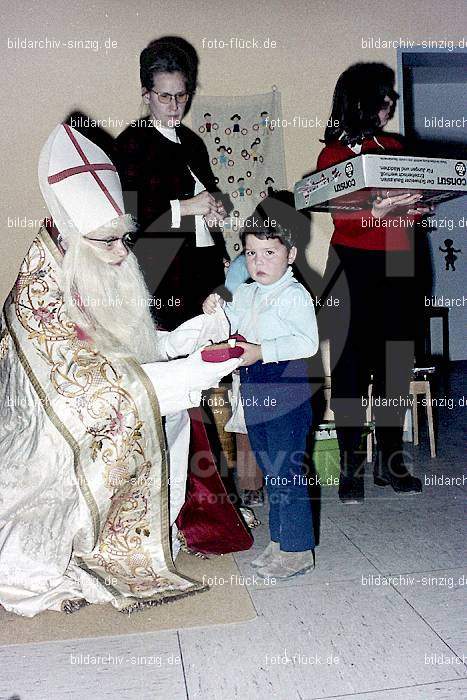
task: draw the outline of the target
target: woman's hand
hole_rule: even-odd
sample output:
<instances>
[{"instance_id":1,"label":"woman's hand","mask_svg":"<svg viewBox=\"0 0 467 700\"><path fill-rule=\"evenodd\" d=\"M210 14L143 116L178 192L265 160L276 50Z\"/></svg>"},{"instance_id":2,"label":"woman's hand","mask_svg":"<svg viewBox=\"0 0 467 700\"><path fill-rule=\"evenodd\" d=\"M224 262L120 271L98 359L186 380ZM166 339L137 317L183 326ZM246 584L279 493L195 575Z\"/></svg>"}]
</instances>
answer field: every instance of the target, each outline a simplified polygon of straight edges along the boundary
<instances>
[{"instance_id":1,"label":"woman's hand","mask_svg":"<svg viewBox=\"0 0 467 700\"><path fill-rule=\"evenodd\" d=\"M212 211L204 216L206 223L209 227L215 227L219 225L223 221L227 214L225 209L221 201L216 201L216 209Z\"/></svg>"},{"instance_id":2,"label":"woman's hand","mask_svg":"<svg viewBox=\"0 0 467 700\"><path fill-rule=\"evenodd\" d=\"M204 313L209 315L214 314L219 306L223 308L224 301L219 294L213 293L207 297L203 303L202 308Z\"/></svg>"},{"instance_id":3,"label":"woman's hand","mask_svg":"<svg viewBox=\"0 0 467 700\"><path fill-rule=\"evenodd\" d=\"M205 190L197 195L189 199L180 200L180 210L181 216L194 215L199 215L203 216L211 214L216 214L218 210L218 205L213 195Z\"/></svg>"},{"instance_id":4,"label":"woman's hand","mask_svg":"<svg viewBox=\"0 0 467 700\"><path fill-rule=\"evenodd\" d=\"M430 205L426 204L419 207L417 207L413 209L408 209L407 213L409 214L416 215L425 216L423 215L432 214L435 210L435 209L434 205Z\"/></svg>"},{"instance_id":5,"label":"woman's hand","mask_svg":"<svg viewBox=\"0 0 467 700\"><path fill-rule=\"evenodd\" d=\"M241 347L244 349L244 353L240 356L242 366L248 366L253 364L263 359L262 356L262 350L261 345L254 344L246 342L237 342L235 347Z\"/></svg>"},{"instance_id":6,"label":"woman's hand","mask_svg":"<svg viewBox=\"0 0 467 700\"><path fill-rule=\"evenodd\" d=\"M383 197L385 198L378 197L373 204L371 211L372 216L379 219L387 216L390 212L399 207L407 207L421 200L423 196L419 193L412 194L410 192L400 195Z\"/></svg>"}]
</instances>

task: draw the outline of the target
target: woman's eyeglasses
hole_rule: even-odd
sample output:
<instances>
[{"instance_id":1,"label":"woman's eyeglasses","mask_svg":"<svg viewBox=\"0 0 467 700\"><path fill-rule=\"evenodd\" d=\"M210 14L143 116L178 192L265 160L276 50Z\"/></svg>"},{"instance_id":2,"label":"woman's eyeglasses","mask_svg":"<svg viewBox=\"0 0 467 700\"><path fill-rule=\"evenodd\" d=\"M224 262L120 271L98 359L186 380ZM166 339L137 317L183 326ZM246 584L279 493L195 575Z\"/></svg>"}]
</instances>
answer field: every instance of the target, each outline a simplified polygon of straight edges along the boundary
<instances>
[{"instance_id":1,"label":"woman's eyeglasses","mask_svg":"<svg viewBox=\"0 0 467 700\"><path fill-rule=\"evenodd\" d=\"M150 90L155 93L158 97L158 101L163 104L169 104L173 98L177 104L183 104L187 102L190 96L190 93L186 92L176 94L172 94L165 92L159 92L153 89Z\"/></svg>"}]
</instances>

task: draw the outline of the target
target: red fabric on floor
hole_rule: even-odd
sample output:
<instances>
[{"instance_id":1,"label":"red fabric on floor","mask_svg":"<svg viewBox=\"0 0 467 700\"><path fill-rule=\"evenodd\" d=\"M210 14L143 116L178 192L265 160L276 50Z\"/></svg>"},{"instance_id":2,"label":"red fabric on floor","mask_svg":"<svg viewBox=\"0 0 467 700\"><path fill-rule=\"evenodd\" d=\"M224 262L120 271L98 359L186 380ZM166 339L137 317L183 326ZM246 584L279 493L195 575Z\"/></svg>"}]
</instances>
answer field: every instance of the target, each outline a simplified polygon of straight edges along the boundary
<instances>
[{"instance_id":1,"label":"red fabric on floor","mask_svg":"<svg viewBox=\"0 0 467 700\"><path fill-rule=\"evenodd\" d=\"M203 421L201 409L196 408L189 411L191 423L190 454L187 483L186 501L176 521L177 527L184 535L189 548L206 554L221 554L247 550L253 545L253 538L229 499L216 466Z\"/></svg>"}]
</instances>

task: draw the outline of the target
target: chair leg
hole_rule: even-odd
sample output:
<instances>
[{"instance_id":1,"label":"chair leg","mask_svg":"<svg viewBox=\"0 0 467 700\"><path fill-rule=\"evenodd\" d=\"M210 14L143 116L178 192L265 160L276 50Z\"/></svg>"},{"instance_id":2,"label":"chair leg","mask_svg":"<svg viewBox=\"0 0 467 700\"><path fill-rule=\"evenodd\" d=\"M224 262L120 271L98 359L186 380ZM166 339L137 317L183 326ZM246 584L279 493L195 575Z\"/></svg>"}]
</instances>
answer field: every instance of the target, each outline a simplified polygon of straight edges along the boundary
<instances>
[{"instance_id":1,"label":"chair leg","mask_svg":"<svg viewBox=\"0 0 467 700\"><path fill-rule=\"evenodd\" d=\"M373 431L371 429L368 433L367 438L367 463L371 463L373 461L372 444Z\"/></svg>"},{"instance_id":2,"label":"chair leg","mask_svg":"<svg viewBox=\"0 0 467 700\"><path fill-rule=\"evenodd\" d=\"M427 416L429 436L430 450L431 457L434 458L436 457L436 452L434 431L433 416L431 398L431 392L429 383L426 390L427 410Z\"/></svg>"},{"instance_id":3,"label":"chair leg","mask_svg":"<svg viewBox=\"0 0 467 700\"><path fill-rule=\"evenodd\" d=\"M414 392L413 395L414 400L413 401L412 414L413 412L413 444L417 447L419 443L418 426L418 413L417 396L418 396L416 392Z\"/></svg>"},{"instance_id":4,"label":"chair leg","mask_svg":"<svg viewBox=\"0 0 467 700\"><path fill-rule=\"evenodd\" d=\"M368 390L368 404L366 412L366 419L368 426L371 422L372 418L372 383L370 382ZM370 430L367 436L367 463L371 463L373 460L372 444L373 432L374 431Z\"/></svg>"}]
</instances>

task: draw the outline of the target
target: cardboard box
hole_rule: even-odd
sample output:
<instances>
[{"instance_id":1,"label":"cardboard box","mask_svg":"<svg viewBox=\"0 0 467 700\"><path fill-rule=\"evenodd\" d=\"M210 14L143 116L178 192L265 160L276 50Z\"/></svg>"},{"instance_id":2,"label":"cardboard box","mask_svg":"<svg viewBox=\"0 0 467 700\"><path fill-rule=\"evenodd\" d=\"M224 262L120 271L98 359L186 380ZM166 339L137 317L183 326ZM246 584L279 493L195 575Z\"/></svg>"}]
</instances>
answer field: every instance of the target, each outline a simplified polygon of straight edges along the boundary
<instances>
[{"instance_id":1,"label":"cardboard box","mask_svg":"<svg viewBox=\"0 0 467 700\"><path fill-rule=\"evenodd\" d=\"M421 192L424 203L435 204L467 194L467 160L413 157L409 156L366 154L350 158L338 164L317 172L296 183L294 189L296 209L309 209L317 211L357 211L368 209L374 199L378 196L384 197L412 191Z\"/></svg>"}]
</instances>

